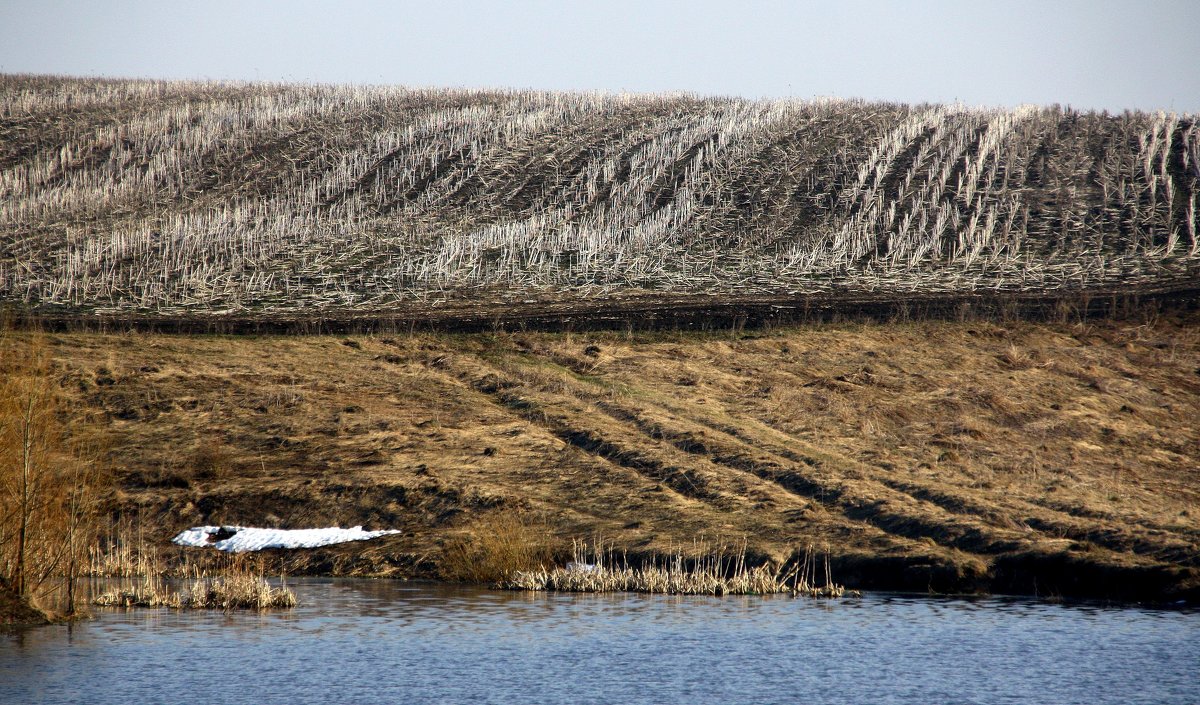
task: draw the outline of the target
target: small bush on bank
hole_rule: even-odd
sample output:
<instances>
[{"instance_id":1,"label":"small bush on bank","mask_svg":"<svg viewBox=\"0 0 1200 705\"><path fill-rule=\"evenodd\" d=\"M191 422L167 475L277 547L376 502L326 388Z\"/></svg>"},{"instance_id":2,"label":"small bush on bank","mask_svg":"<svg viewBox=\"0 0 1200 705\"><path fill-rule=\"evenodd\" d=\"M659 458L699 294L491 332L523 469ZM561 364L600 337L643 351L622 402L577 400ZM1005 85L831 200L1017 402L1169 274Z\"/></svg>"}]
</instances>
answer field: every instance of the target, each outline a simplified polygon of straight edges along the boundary
<instances>
[{"instance_id":1,"label":"small bush on bank","mask_svg":"<svg viewBox=\"0 0 1200 705\"><path fill-rule=\"evenodd\" d=\"M505 513L488 516L473 526L469 534L453 538L445 545L440 566L441 576L447 580L476 583L500 583L519 571L533 571L553 564L555 549L545 529L517 515Z\"/></svg>"}]
</instances>

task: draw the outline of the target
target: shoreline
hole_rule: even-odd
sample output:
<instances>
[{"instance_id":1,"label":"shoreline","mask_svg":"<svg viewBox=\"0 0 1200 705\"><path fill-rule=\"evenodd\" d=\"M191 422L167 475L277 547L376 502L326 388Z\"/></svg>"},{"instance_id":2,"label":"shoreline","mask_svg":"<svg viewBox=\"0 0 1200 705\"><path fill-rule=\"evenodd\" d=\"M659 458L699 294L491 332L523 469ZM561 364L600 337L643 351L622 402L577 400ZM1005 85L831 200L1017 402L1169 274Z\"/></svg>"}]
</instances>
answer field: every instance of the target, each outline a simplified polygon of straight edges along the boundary
<instances>
[{"instance_id":1,"label":"shoreline","mask_svg":"<svg viewBox=\"0 0 1200 705\"><path fill-rule=\"evenodd\" d=\"M1018 598L1052 602L1075 602L1125 606L1139 605L1164 608L1200 606L1200 583L1197 572L1161 566L1128 567L1087 560L1076 555L998 556L996 564L982 574L964 574L961 566L927 564L916 558L898 559L876 556L831 556L832 580L852 592L889 593L936 598ZM261 564L267 580L334 579L393 580L470 588L522 592L511 588L501 588L488 583L447 579L439 574L439 566L421 563L420 557L390 551L388 547L350 546L300 549L267 549L242 555ZM193 565L204 565L206 560L225 560L224 554L192 548L177 554ZM631 568L663 562L664 555L626 553ZM550 589L532 591L586 594L647 594L636 591L579 591ZM137 576L91 576L82 580L140 580ZM188 578L173 575L174 568L168 561L163 579L187 582ZM761 555L746 563L751 567L765 564Z\"/></svg>"},{"instance_id":2,"label":"shoreline","mask_svg":"<svg viewBox=\"0 0 1200 705\"><path fill-rule=\"evenodd\" d=\"M1001 556L982 574L966 573L961 565L932 565L919 558L898 559L880 556L850 556L833 554L830 559L833 580L850 590L920 594L939 597L1021 597L1053 601L1064 600L1097 601L1112 604L1178 605L1182 600L1187 606L1200 606L1200 571L1162 566L1120 566L1067 554ZM421 568L418 557L401 555L382 558L379 551L370 551L364 556L356 556L354 546L341 550L316 549L270 550L262 552L268 564L283 571L286 577L391 579L489 587L485 584L440 579L437 566ZM630 554L630 566L662 562L663 556ZM748 566L762 565L761 558L748 562Z\"/></svg>"}]
</instances>

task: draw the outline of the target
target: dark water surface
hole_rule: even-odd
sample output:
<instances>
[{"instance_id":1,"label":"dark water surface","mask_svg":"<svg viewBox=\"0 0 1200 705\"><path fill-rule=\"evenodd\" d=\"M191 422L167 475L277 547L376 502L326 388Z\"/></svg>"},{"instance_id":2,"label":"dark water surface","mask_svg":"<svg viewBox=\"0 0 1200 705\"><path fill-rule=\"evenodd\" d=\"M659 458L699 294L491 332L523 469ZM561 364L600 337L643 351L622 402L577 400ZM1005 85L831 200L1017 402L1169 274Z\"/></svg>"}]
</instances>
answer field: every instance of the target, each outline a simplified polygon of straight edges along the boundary
<instances>
[{"instance_id":1,"label":"dark water surface","mask_svg":"<svg viewBox=\"0 0 1200 705\"><path fill-rule=\"evenodd\" d=\"M306 579L289 581L303 604L289 612L231 614L161 610L105 611L88 622L0 634L0 703L484 703L1200 703L1200 612L1059 605L1012 599L966 600L871 594L860 600L828 602L782 597L683 597L506 593L430 584L383 581Z\"/></svg>"}]
</instances>

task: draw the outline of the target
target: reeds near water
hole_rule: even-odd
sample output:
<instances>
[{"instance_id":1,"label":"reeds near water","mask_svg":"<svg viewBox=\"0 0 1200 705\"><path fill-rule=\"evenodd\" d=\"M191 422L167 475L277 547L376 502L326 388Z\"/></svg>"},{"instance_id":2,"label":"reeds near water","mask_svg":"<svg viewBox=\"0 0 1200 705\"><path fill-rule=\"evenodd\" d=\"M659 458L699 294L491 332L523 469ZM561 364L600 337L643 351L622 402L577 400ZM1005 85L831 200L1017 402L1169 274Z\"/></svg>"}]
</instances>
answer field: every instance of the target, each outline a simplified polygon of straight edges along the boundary
<instances>
[{"instance_id":1,"label":"reeds near water","mask_svg":"<svg viewBox=\"0 0 1200 705\"><path fill-rule=\"evenodd\" d=\"M167 607L179 609L217 609L221 610L291 608L297 605L296 595L284 584L279 587L272 586L263 575L247 571L232 571L219 575L198 575L183 589L173 589L164 578L153 576L145 576L114 590L104 592L93 600L94 605L114 607Z\"/></svg>"},{"instance_id":2,"label":"reeds near water","mask_svg":"<svg viewBox=\"0 0 1200 705\"><path fill-rule=\"evenodd\" d=\"M516 572L533 570L554 560L555 548L547 527L513 514L499 514L482 518L471 533L450 539L444 548L439 564L439 572L442 579L472 583L498 583Z\"/></svg>"},{"instance_id":3,"label":"reeds near water","mask_svg":"<svg viewBox=\"0 0 1200 705\"><path fill-rule=\"evenodd\" d=\"M838 598L845 594L845 588L833 582L827 556L824 562L824 583L818 582L817 575L821 562L811 546L800 560L777 566L748 564L745 549L735 553L702 550L698 558L686 558L681 550L659 562L633 567L612 549L606 549L600 544L574 541L573 560L565 566L515 572L500 584L502 588L517 590L550 590L572 592L632 592L680 595L756 595L789 593L795 596Z\"/></svg>"},{"instance_id":4,"label":"reeds near water","mask_svg":"<svg viewBox=\"0 0 1200 705\"><path fill-rule=\"evenodd\" d=\"M106 591L93 599L94 605L113 607L166 607L178 609L218 609L223 610L289 608L296 606L297 598L280 576L280 587L274 587L267 581L264 563L249 557L222 555L202 565L188 562L170 572L162 565L157 552L142 542L120 541L114 542L108 551L94 550L91 555L90 575L98 577L117 577L122 582L117 588ZM174 586L169 574L176 575L180 587Z\"/></svg>"}]
</instances>

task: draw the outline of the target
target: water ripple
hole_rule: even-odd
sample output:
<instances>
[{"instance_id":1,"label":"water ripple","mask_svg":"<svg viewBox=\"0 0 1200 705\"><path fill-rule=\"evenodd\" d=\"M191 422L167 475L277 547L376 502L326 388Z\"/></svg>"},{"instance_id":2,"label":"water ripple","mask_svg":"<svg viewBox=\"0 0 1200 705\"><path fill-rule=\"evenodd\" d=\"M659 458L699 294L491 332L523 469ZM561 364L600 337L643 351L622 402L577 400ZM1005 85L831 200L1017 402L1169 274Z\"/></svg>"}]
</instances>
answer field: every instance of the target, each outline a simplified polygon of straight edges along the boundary
<instances>
[{"instance_id":1,"label":"water ripple","mask_svg":"<svg viewBox=\"0 0 1200 705\"><path fill-rule=\"evenodd\" d=\"M291 612L221 614L162 610L109 611L88 622L0 635L0 702L90 703L177 702L220 703L567 702L708 702L1141 703L1196 702L1200 650L1200 613L1086 605L1056 605L1018 599L946 599L884 594L836 602L770 597L691 597L509 593L442 585L385 581L306 579L291 583L303 602Z\"/></svg>"}]
</instances>

